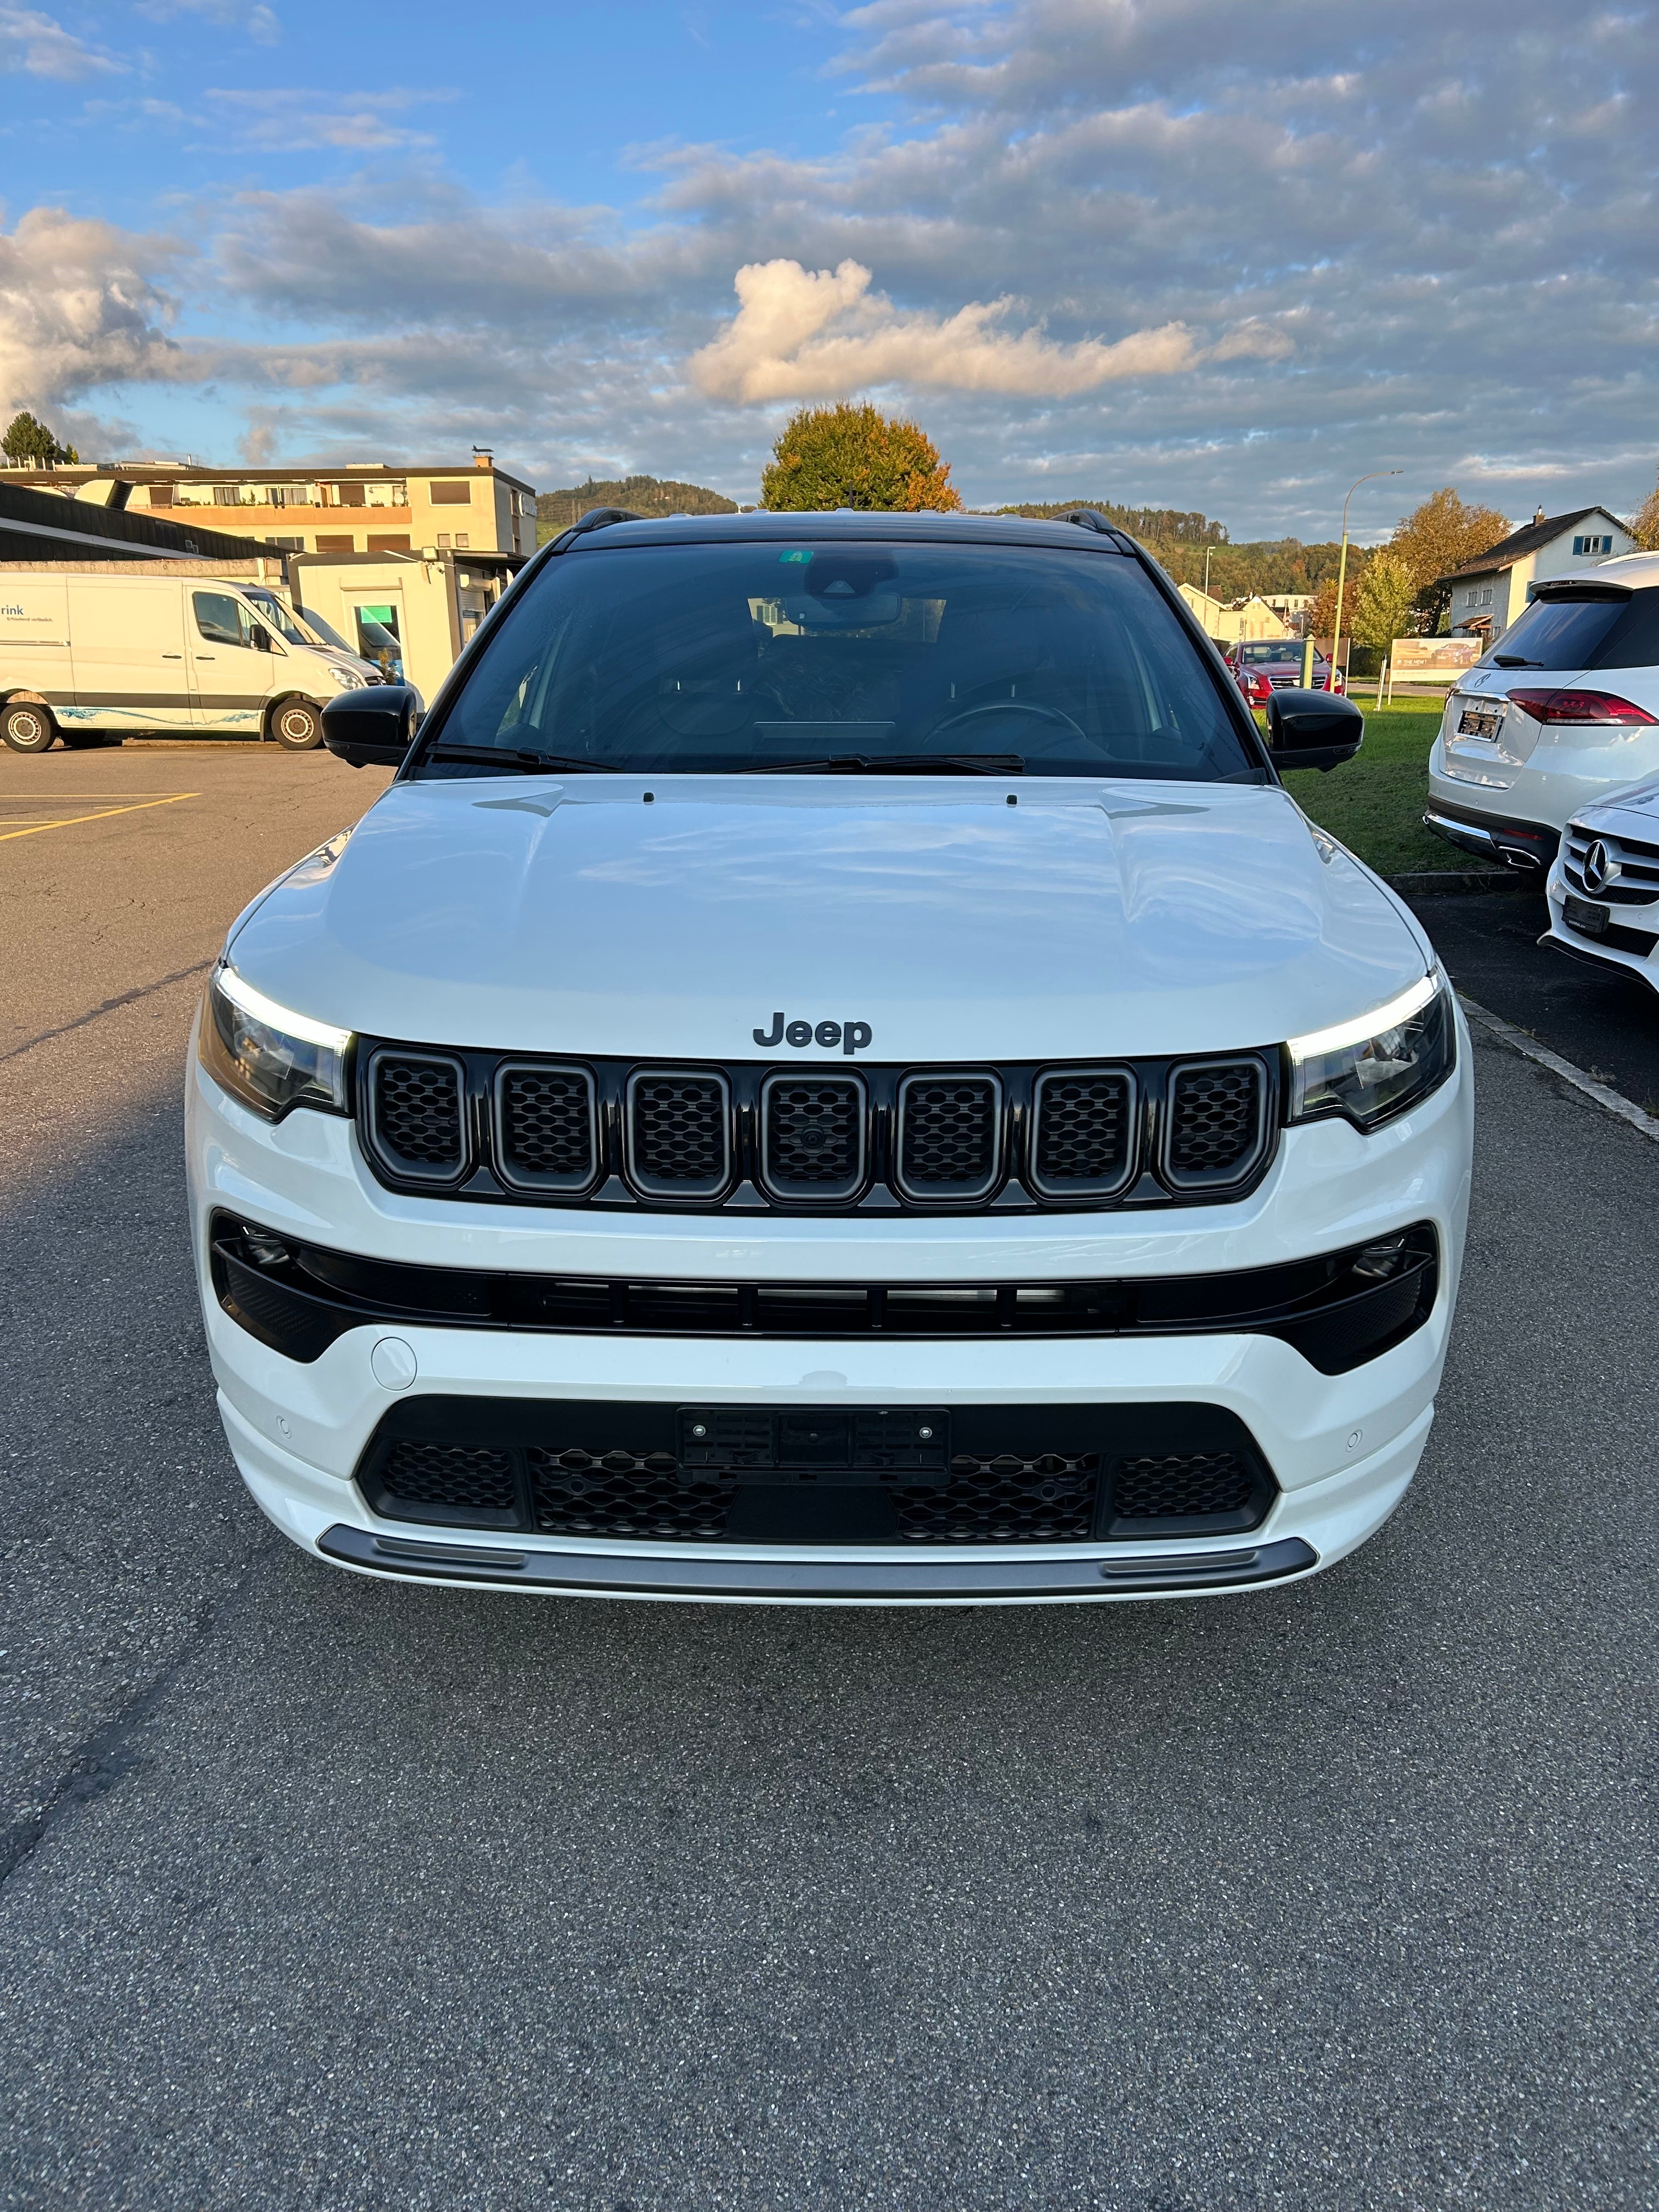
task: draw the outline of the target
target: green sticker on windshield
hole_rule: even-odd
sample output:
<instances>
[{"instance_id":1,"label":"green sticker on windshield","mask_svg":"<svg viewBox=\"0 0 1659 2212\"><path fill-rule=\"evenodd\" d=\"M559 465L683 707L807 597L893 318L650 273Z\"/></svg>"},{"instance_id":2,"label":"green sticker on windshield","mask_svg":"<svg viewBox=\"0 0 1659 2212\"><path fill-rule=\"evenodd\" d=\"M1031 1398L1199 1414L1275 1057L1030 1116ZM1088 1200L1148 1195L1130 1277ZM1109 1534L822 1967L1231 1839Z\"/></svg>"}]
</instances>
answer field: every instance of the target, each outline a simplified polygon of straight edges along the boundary
<instances>
[{"instance_id":1,"label":"green sticker on windshield","mask_svg":"<svg viewBox=\"0 0 1659 2212\"><path fill-rule=\"evenodd\" d=\"M780 555L780 562L783 564L803 564L810 562L813 556L811 550L789 550Z\"/></svg>"}]
</instances>

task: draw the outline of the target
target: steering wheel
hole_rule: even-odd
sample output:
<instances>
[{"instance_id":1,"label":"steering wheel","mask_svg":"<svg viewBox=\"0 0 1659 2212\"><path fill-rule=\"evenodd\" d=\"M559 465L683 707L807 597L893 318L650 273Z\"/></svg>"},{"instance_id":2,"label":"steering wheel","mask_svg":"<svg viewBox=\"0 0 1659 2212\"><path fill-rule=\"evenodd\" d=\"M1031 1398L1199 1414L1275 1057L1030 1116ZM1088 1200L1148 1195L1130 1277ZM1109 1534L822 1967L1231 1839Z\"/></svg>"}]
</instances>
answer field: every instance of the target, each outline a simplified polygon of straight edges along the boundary
<instances>
[{"instance_id":1,"label":"steering wheel","mask_svg":"<svg viewBox=\"0 0 1659 2212\"><path fill-rule=\"evenodd\" d=\"M1086 733L1070 714L1043 702L1011 699L984 702L962 710L934 726L928 734L929 740L990 717L1018 714L1037 719L1081 740L1086 749L1091 744Z\"/></svg>"}]
</instances>

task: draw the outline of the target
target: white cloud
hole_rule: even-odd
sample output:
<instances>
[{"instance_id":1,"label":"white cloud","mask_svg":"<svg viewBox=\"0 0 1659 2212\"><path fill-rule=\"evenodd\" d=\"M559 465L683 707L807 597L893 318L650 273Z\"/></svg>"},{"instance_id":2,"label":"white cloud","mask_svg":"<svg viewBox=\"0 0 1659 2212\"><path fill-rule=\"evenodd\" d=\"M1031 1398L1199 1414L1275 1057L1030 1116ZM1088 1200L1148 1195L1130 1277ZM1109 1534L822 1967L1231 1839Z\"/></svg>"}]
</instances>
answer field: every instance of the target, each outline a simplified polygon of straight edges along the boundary
<instances>
[{"instance_id":1,"label":"white cloud","mask_svg":"<svg viewBox=\"0 0 1659 2212\"><path fill-rule=\"evenodd\" d=\"M253 89L210 88L206 95L231 123L241 144L260 150L284 153L325 150L364 154L426 149L436 143L431 133L413 130L393 119L413 107L448 98L451 94L395 88L376 93L334 94L295 88L260 88Z\"/></svg>"},{"instance_id":2,"label":"white cloud","mask_svg":"<svg viewBox=\"0 0 1659 2212\"><path fill-rule=\"evenodd\" d=\"M0 70L15 70L42 78L70 81L118 71L121 65L107 55L86 45L52 18L31 9L0 6Z\"/></svg>"},{"instance_id":3,"label":"white cloud","mask_svg":"<svg viewBox=\"0 0 1659 2212\"><path fill-rule=\"evenodd\" d=\"M137 12L154 21L166 21L180 15L191 14L238 29L257 43L270 45L278 42L281 33L278 18L270 6L259 3L249 8L238 0L142 0Z\"/></svg>"},{"instance_id":4,"label":"white cloud","mask_svg":"<svg viewBox=\"0 0 1659 2212\"><path fill-rule=\"evenodd\" d=\"M947 317L900 312L882 295L871 295L872 270L847 258L833 270L808 271L793 258L744 265L735 275L739 311L725 332L691 357L689 372L708 397L754 404L789 398L837 398L871 386L894 385L1036 398L1068 397L1127 378L1166 375L1191 367L1198 355L1192 332L1180 321L1133 332L1113 343L1088 338L1068 344L1053 343L1036 327L1016 332L1000 327L1015 305L1011 299L968 303Z\"/></svg>"},{"instance_id":5,"label":"white cloud","mask_svg":"<svg viewBox=\"0 0 1659 2212\"><path fill-rule=\"evenodd\" d=\"M37 208L22 216L10 235L0 231L0 413L78 396L93 390L136 381L192 381L202 374L200 363L164 332L173 306L158 280L179 252L172 241L123 232L105 222L76 218L61 209Z\"/></svg>"}]
</instances>

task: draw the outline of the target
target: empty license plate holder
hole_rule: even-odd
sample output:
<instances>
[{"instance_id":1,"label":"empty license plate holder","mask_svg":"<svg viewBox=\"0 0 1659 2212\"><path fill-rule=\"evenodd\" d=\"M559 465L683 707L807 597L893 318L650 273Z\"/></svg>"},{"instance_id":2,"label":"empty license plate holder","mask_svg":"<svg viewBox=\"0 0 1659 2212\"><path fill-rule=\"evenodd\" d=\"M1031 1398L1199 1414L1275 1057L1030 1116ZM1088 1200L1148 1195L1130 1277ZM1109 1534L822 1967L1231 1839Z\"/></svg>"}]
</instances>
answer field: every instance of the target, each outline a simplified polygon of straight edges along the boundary
<instances>
[{"instance_id":1,"label":"empty license plate holder","mask_svg":"<svg viewBox=\"0 0 1659 2212\"><path fill-rule=\"evenodd\" d=\"M680 1407L678 1416L677 1455L683 1475L694 1479L707 1475L769 1486L814 1483L856 1486L943 1484L950 1480L951 1415L941 1408Z\"/></svg>"}]
</instances>

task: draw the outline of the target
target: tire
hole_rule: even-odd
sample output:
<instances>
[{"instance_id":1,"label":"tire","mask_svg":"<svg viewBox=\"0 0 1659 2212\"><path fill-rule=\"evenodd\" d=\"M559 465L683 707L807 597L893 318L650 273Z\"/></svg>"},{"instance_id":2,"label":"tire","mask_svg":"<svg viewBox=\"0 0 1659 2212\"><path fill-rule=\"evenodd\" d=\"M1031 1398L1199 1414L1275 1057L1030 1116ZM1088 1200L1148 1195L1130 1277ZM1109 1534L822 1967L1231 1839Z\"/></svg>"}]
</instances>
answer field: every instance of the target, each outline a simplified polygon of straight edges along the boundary
<instances>
[{"instance_id":1,"label":"tire","mask_svg":"<svg viewBox=\"0 0 1659 2212\"><path fill-rule=\"evenodd\" d=\"M58 736L58 725L46 705L34 701L16 701L0 710L0 738L14 751L28 754L44 753L51 748Z\"/></svg>"},{"instance_id":2,"label":"tire","mask_svg":"<svg viewBox=\"0 0 1659 2212\"><path fill-rule=\"evenodd\" d=\"M315 750L323 741L319 710L308 700L295 698L283 701L271 711L267 727L271 740L283 749L295 753Z\"/></svg>"}]
</instances>

